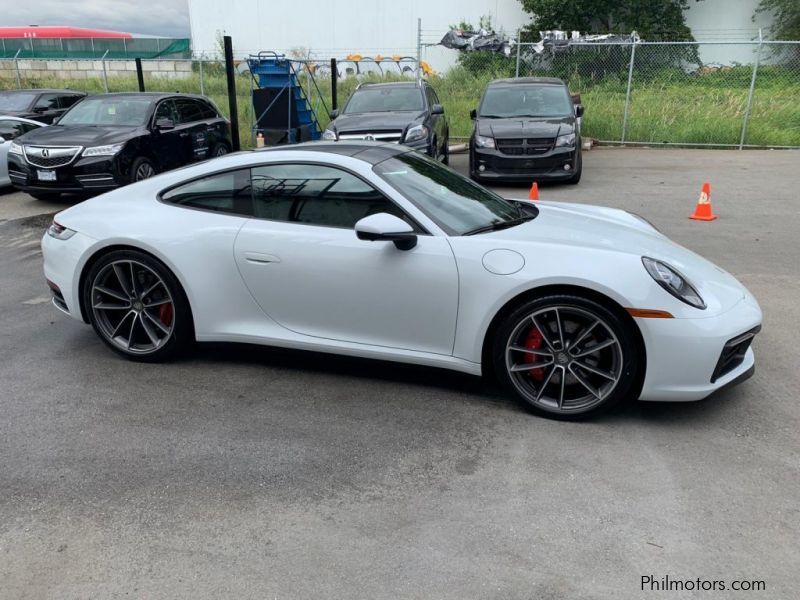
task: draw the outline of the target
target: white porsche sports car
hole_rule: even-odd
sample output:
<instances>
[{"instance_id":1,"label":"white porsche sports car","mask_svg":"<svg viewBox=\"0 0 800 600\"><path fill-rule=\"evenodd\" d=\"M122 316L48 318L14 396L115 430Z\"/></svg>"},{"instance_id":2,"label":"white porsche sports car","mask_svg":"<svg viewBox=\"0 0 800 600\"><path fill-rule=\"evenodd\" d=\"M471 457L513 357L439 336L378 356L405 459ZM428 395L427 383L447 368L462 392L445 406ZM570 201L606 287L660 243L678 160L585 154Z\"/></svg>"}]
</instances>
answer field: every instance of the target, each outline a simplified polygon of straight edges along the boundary
<instances>
[{"instance_id":1,"label":"white porsche sports car","mask_svg":"<svg viewBox=\"0 0 800 600\"><path fill-rule=\"evenodd\" d=\"M43 239L44 271L57 308L90 325L110 348L131 359L153 361L169 358L194 340L254 343L441 367L478 375L491 371L536 413L559 418L580 418L597 413L629 397L647 400L697 400L751 375L755 364L750 342L759 329L762 315L756 299L731 275L665 237L642 218L620 210L572 204L505 200L437 162L395 144L317 142L276 149L241 152L160 175L84 202L58 214Z\"/></svg>"}]
</instances>

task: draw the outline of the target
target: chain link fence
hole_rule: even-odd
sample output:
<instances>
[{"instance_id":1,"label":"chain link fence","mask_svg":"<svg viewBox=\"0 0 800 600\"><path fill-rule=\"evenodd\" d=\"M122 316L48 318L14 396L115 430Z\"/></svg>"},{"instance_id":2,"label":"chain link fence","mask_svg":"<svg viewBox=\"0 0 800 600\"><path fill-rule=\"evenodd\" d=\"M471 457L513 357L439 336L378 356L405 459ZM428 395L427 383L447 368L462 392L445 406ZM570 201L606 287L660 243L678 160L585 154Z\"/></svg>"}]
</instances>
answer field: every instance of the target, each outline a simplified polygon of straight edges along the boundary
<instances>
[{"instance_id":1,"label":"chain link fence","mask_svg":"<svg viewBox=\"0 0 800 600\"><path fill-rule=\"evenodd\" d=\"M537 76L563 78L573 94L579 94L584 108L583 135L607 143L697 146L799 148L800 141L800 42L680 42L574 43L555 49L525 43L517 45L511 56L479 51L458 53L456 65L433 79L453 122L451 130L454 135L469 135L470 125L463 115L476 106L487 83L496 78Z\"/></svg>"}]
</instances>

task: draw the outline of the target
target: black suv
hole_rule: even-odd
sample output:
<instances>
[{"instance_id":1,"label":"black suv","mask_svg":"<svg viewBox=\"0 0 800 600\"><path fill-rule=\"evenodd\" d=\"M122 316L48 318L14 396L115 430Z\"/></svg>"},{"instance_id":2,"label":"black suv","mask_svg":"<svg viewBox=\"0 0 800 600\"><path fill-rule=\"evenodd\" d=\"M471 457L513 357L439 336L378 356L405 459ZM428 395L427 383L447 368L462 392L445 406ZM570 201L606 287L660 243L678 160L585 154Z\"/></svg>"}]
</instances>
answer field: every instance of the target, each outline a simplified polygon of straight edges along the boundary
<instances>
[{"instance_id":1,"label":"black suv","mask_svg":"<svg viewBox=\"0 0 800 600\"><path fill-rule=\"evenodd\" d=\"M157 173L228 153L231 148L230 125L211 101L202 96L158 93L121 93L90 96L79 103L61 117L55 125L32 131L16 139L8 150L8 172L12 184L38 198L47 198L66 192L101 192L147 178Z\"/></svg>"},{"instance_id":2,"label":"black suv","mask_svg":"<svg viewBox=\"0 0 800 600\"><path fill-rule=\"evenodd\" d=\"M78 91L68 90L40 89L38 90L22 90L0 91L0 115L20 117L50 124L76 103L86 97L86 93Z\"/></svg>"},{"instance_id":3,"label":"black suv","mask_svg":"<svg viewBox=\"0 0 800 600\"><path fill-rule=\"evenodd\" d=\"M445 164L449 163L449 129L443 108L433 88L425 82L402 82L371 84L361 84L350 97L340 112L331 111L332 121L322 135L324 140L370 140L399 143L425 153Z\"/></svg>"},{"instance_id":4,"label":"black suv","mask_svg":"<svg viewBox=\"0 0 800 600\"><path fill-rule=\"evenodd\" d=\"M469 169L471 177L477 180L559 180L578 184L582 171L580 121L583 111L582 105L575 105L563 80L552 78L517 78L496 80L489 83L484 92L478 109L469 113L474 122L474 129L470 141Z\"/></svg>"}]
</instances>

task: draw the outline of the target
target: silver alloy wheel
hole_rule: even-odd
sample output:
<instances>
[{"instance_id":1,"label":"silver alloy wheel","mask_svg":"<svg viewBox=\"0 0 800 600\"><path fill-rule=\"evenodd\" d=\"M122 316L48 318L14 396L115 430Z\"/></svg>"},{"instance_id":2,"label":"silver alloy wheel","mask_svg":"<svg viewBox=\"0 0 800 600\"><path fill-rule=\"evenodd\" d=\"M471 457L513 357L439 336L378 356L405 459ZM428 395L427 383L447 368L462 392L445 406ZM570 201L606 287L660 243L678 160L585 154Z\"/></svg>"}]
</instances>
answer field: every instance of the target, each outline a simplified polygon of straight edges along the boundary
<instances>
[{"instance_id":1,"label":"silver alloy wheel","mask_svg":"<svg viewBox=\"0 0 800 600\"><path fill-rule=\"evenodd\" d=\"M155 171L151 164L147 162L142 162L137 168L134 177L135 181L140 181L151 177L155 175Z\"/></svg>"},{"instance_id":2,"label":"silver alloy wheel","mask_svg":"<svg viewBox=\"0 0 800 600\"><path fill-rule=\"evenodd\" d=\"M165 282L148 266L135 260L117 260L103 267L92 282L91 297L93 315L99 330L106 339L126 352L137 354L148 354L163 346L173 334L175 318L175 306Z\"/></svg>"},{"instance_id":3,"label":"silver alloy wheel","mask_svg":"<svg viewBox=\"0 0 800 600\"><path fill-rule=\"evenodd\" d=\"M507 340L505 355L506 368L514 386L529 402L546 411L557 413L579 413L592 409L608 397L619 384L623 367L622 347L611 327L601 318L589 311L573 306L551 306L539 310L520 320Z\"/></svg>"}]
</instances>

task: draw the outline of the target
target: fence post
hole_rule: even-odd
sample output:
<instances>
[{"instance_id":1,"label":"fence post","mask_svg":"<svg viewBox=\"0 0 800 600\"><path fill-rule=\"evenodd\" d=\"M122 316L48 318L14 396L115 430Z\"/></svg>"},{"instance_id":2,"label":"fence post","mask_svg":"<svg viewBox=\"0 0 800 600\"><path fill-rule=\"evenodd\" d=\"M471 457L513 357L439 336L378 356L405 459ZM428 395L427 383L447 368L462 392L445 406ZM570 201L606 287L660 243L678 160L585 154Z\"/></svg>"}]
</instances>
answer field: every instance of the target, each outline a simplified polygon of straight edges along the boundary
<instances>
[{"instance_id":1,"label":"fence post","mask_svg":"<svg viewBox=\"0 0 800 600\"><path fill-rule=\"evenodd\" d=\"M421 50L422 44L421 39L422 35L421 30L421 18L418 18L417 27L417 58L416 79L420 82L422 73L421 68Z\"/></svg>"},{"instance_id":2,"label":"fence post","mask_svg":"<svg viewBox=\"0 0 800 600\"><path fill-rule=\"evenodd\" d=\"M331 74L331 111L336 110L338 107L337 89L338 81L338 70L336 58L331 58L330 62Z\"/></svg>"},{"instance_id":3,"label":"fence post","mask_svg":"<svg viewBox=\"0 0 800 600\"><path fill-rule=\"evenodd\" d=\"M521 47L520 43L521 35L521 30L518 30L517 37L516 59L515 74L515 78L519 78L520 64L520 55Z\"/></svg>"},{"instance_id":4,"label":"fence post","mask_svg":"<svg viewBox=\"0 0 800 600\"><path fill-rule=\"evenodd\" d=\"M14 57L15 68L16 72L16 76L17 88L21 90L21 79L19 67L18 62L18 57L22 49L20 47Z\"/></svg>"},{"instance_id":5,"label":"fence post","mask_svg":"<svg viewBox=\"0 0 800 600\"><path fill-rule=\"evenodd\" d=\"M763 43L762 30L763 29L759 28L759 42L757 48L756 58L754 63L749 90L747 103L744 114L742 127L739 146L739 150L743 149L752 103L754 93L754 89L757 77L757 73L759 66L762 47Z\"/></svg>"},{"instance_id":6,"label":"fence post","mask_svg":"<svg viewBox=\"0 0 800 600\"><path fill-rule=\"evenodd\" d=\"M241 150L240 143L238 109L236 93L236 89L235 72L233 60L233 55L232 40L231 36L224 36L223 41L227 87L229 107L231 132L232 150L237 151Z\"/></svg>"},{"instance_id":7,"label":"fence post","mask_svg":"<svg viewBox=\"0 0 800 600\"><path fill-rule=\"evenodd\" d=\"M628 116L630 101L631 89L635 55L636 42L635 39L635 30L631 35L631 55L630 59L625 102L624 108L622 129L621 138L621 143L625 143Z\"/></svg>"},{"instance_id":8,"label":"fence post","mask_svg":"<svg viewBox=\"0 0 800 600\"><path fill-rule=\"evenodd\" d=\"M140 57L135 57L135 63L137 75L138 85L139 92L145 92L145 86L142 66L142 62Z\"/></svg>"},{"instance_id":9,"label":"fence post","mask_svg":"<svg viewBox=\"0 0 800 600\"><path fill-rule=\"evenodd\" d=\"M103 74L104 90L107 94L109 90L108 87L107 75L106 68L106 64L105 60L109 50L106 50L102 58L101 57L102 64Z\"/></svg>"},{"instance_id":10,"label":"fence post","mask_svg":"<svg viewBox=\"0 0 800 600\"><path fill-rule=\"evenodd\" d=\"M200 88L200 94L205 96L204 87L204 79L203 56L202 51L199 56L199 66Z\"/></svg>"}]
</instances>

